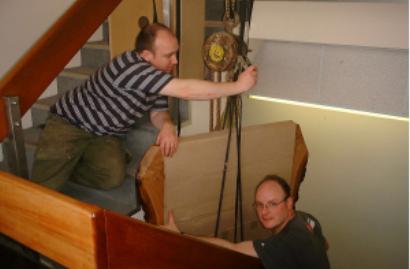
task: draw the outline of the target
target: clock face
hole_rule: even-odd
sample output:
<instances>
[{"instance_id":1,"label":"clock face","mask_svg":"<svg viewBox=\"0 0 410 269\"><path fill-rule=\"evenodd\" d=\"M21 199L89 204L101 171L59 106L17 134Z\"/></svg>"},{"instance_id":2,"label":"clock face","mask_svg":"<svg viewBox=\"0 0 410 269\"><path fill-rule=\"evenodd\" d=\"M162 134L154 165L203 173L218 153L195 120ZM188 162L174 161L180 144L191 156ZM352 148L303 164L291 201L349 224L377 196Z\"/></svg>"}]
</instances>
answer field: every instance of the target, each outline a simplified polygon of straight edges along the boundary
<instances>
[{"instance_id":1,"label":"clock face","mask_svg":"<svg viewBox=\"0 0 410 269\"><path fill-rule=\"evenodd\" d=\"M209 51L209 56L212 61L217 63L222 61L224 57L224 48L220 45L221 44L213 43L210 48Z\"/></svg>"},{"instance_id":2,"label":"clock face","mask_svg":"<svg viewBox=\"0 0 410 269\"><path fill-rule=\"evenodd\" d=\"M203 57L206 65L210 70L220 72L233 68L236 62L237 56L237 51L238 47L237 42L234 36L226 32L217 32L209 36L204 43L203 48Z\"/></svg>"}]
</instances>

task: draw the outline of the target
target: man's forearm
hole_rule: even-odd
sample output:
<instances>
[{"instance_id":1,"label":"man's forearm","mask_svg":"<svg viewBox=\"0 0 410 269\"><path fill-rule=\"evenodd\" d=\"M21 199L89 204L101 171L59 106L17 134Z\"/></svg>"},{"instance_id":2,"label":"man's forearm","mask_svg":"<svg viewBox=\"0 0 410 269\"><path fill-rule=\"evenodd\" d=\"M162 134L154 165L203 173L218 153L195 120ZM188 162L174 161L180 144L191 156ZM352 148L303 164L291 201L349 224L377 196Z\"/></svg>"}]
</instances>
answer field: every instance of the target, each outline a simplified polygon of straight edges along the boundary
<instances>
[{"instance_id":1,"label":"man's forearm","mask_svg":"<svg viewBox=\"0 0 410 269\"><path fill-rule=\"evenodd\" d=\"M205 100L234 95L242 93L250 89L255 85L257 77L256 66L251 66L239 75L238 80L233 82L224 82L218 83L209 81L194 79L173 79L164 86L160 92L161 95L171 96L191 100Z\"/></svg>"},{"instance_id":2,"label":"man's forearm","mask_svg":"<svg viewBox=\"0 0 410 269\"><path fill-rule=\"evenodd\" d=\"M223 239L212 237L197 237L202 240L210 243L216 245L230 249L241 253L244 254L255 257L258 257L253 245L252 241L245 241L238 243L233 243L229 241Z\"/></svg>"},{"instance_id":3,"label":"man's forearm","mask_svg":"<svg viewBox=\"0 0 410 269\"><path fill-rule=\"evenodd\" d=\"M169 113L165 111L159 111L161 112L154 111L150 113L150 120L153 125L159 130L161 130L164 126L164 125L168 124L173 126L173 123Z\"/></svg>"},{"instance_id":4,"label":"man's forearm","mask_svg":"<svg viewBox=\"0 0 410 269\"><path fill-rule=\"evenodd\" d=\"M209 81L200 80L192 79L173 79L169 84L171 91L165 93L169 95L184 99L195 100L204 100L213 99L230 95L237 94L241 92L240 88L236 84L236 82L227 82L217 83Z\"/></svg>"}]
</instances>

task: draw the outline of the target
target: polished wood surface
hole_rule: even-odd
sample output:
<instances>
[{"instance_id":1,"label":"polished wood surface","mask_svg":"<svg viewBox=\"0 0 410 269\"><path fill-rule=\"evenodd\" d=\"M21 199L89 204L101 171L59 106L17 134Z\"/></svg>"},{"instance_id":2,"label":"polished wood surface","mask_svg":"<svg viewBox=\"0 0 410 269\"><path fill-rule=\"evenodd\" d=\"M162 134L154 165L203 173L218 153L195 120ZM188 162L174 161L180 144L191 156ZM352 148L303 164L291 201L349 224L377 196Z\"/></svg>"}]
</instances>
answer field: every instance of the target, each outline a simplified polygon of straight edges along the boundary
<instances>
[{"instance_id":1,"label":"polished wood surface","mask_svg":"<svg viewBox=\"0 0 410 269\"><path fill-rule=\"evenodd\" d=\"M237 269L244 268L263 268L259 260L255 258L248 256L189 237L172 232L163 230L148 224L110 212L106 212L107 251L109 254L108 263L110 268L119 268L124 269L129 268L150 269L154 268L169 269L186 268L195 269L226 268L233 268Z\"/></svg>"},{"instance_id":2,"label":"polished wood surface","mask_svg":"<svg viewBox=\"0 0 410 269\"><path fill-rule=\"evenodd\" d=\"M121 1L122 0L77 0L50 28L15 65L3 78L0 82L0 96L20 96L21 116L27 111L52 81L59 73L82 46ZM2 98L0 101L0 141L4 139L8 134L8 127L4 102Z\"/></svg>"},{"instance_id":3,"label":"polished wood surface","mask_svg":"<svg viewBox=\"0 0 410 269\"><path fill-rule=\"evenodd\" d=\"M0 171L0 232L5 234L36 251L70 268L97 268L97 266L106 264L105 255L98 254L98 248L104 246L104 236L98 232L97 225L101 225L101 221L104 221L103 211L96 207L76 200L49 189L7 173Z\"/></svg>"},{"instance_id":4,"label":"polished wood surface","mask_svg":"<svg viewBox=\"0 0 410 269\"><path fill-rule=\"evenodd\" d=\"M4 172L0 172L0 232L69 268L161 268L262 268L260 260L186 236L164 230L158 227L81 202L39 185Z\"/></svg>"}]
</instances>

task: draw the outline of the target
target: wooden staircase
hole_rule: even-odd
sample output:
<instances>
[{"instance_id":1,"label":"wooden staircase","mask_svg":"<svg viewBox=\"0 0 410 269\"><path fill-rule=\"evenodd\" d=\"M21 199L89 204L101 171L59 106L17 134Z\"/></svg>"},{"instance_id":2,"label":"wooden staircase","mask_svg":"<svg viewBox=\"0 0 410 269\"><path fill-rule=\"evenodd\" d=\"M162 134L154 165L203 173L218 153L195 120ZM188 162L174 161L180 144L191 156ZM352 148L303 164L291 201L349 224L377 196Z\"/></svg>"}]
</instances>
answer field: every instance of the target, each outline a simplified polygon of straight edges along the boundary
<instances>
[{"instance_id":1,"label":"wooden staircase","mask_svg":"<svg viewBox=\"0 0 410 269\"><path fill-rule=\"evenodd\" d=\"M245 268L262 268L260 261L255 258L248 256L189 237L165 230L93 205L85 203L26 180L4 172L0 172L0 232L5 234L36 251L69 268L173 268Z\"/></svg>"},{"instance_id":2,"label":"wooden staircase","mask_svg":"<svg viewBox=\"0 0 410 269\"><path fill-rule=\"evenodd\" d=\"M89 189L74 188L64 192L74 197L49 189L4 171L0 171L0 233L53 260L69 268L262 268L259 260L188 237L166 231L152 225L141 222L118 213L125 213L123 205L112 210L113 204L100 205L95 201L90 203L84 202L90 195ZM122 0L77 0L50 28L0 81L0 95L18 97L21 115L27 112L35 102L34 128L25 131L27 147L33 151L39 134L39 129L47 116L47 109L54 102L56 97L51 97L36 101L48 85L60 74L58 83L67 84L75 83L69 75L74 73L83 79L88 72L81 68L61 71L75 54L107 17L119 4ZM6 106L4 100L0 99L0 142L9 136L10 130L6 115ZM97 194L101 197L105 196L104 201L109 201L108 196L112 198L126 192L132 194L125 184L123 189L118 189L111 193L101 192ZM144 131L150 132L147 126ZM71 82L63 83L63 79ZM134 182L132 173L132 187Z\"/></svg>"},{"instance_id":3,"label":"wooden staircase","mask_svg":"<svg viewBox=\"0 0 410 269\"><path fill-rule=\"evenodd\" d=\"M128 150L133 156L131 161L127 167L127 175L123 184L115 189L109 190L99 190L83 186L72 182L68 182L62 187L61 192L80 200L86 202L97 205L103 208L109 209L125 215L129 215L138 211L140 207L137 202L134 177L136 168L140 159L148 147L154 143L157 132L146 117L138 122L128 136L124 138L125 144ZM57 76L57 87L58 91L57 95L37 100L33 105L31 110L33 125L34 126L25 130L25 135L28 165L30 172L32 166L35 150L39 136L49 114L49 109L58 99L60 95L76 87L89 77L97 68L109 62L110 56L108 40L108 23L104 22L102 26L103 30L103 39L100 41L87 42L81 50L81 66L66 68ZM134 138L138 136L138 141Z\"/></svg>"}]
</instances>

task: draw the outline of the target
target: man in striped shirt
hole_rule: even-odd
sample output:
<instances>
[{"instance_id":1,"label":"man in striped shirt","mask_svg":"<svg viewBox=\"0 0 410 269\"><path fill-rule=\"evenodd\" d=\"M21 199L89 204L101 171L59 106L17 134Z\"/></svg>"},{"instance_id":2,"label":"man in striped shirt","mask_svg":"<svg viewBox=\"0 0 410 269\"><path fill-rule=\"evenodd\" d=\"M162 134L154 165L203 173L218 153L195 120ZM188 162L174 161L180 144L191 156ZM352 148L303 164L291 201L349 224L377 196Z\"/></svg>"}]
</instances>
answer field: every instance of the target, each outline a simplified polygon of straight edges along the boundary
<instances>
[{"instance_id":1,"label":"man in striped shirt","mask_svg":"<svg viewBox=\"0 0 410 269\"><path fill-rule=\"evenodd\" d=\"M204 100L243 93L253 87L257 77L256 66L249 67L241 74L236 82L215 83L203 80L173 78L170 74L177 63L178 42L175 36L166 26L159 24L149 24L142 29L136 39L135 50L126 52L116 57L108 64L101 67L81 85L63 95L51 109L51 115L41 136L35 156L32 175L32 180L57 190L68 179L87 186L103 189L110 189L121 184L125 176L126 155L121 143L121 137L129 131L136 120L148 112L152 123L159 131L156 141L164 156L172 156L176 151L178 142L174 126L168 111L167 96L193 100Z\"/></svg>"}]
</instances>

